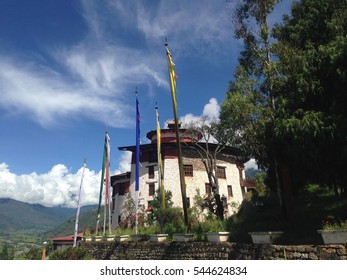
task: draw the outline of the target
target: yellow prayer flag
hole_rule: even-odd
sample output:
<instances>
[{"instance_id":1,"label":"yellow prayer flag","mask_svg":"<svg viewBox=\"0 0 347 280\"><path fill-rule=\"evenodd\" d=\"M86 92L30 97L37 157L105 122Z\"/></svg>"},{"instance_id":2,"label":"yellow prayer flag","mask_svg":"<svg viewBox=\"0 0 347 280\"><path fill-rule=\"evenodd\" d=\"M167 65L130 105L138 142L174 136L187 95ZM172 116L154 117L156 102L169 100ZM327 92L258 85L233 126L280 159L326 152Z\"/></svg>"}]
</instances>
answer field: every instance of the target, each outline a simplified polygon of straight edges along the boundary
<instances>
[{"instance_id":1,"label":"yellow prayer flag","mask_svg":"<svg viewBox=\"0 0 347 280\"><path fill-rule=\"evenodd\" d=\"M174 62L173 64L172 56L168 48L166 47L168 61L169 71L170 81L171 89L173 104L175 112L177 112L177 108L176 91L176 75L174 67Z\"/></svg>"}]
</instances>

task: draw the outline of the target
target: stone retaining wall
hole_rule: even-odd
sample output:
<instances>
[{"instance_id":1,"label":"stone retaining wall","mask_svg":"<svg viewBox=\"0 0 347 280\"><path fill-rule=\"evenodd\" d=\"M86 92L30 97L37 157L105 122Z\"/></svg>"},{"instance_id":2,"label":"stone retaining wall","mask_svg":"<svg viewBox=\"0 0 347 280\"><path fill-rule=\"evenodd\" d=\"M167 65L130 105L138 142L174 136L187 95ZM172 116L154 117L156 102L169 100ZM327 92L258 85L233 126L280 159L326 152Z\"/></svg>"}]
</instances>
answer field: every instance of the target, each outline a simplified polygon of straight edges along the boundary
<instances>
[{"instance_id":1,"label":"stone retaining wall","mask_svg":"<svg viewBox=\"0 0 347 280\"><path fill-rule=\"evenodd\" d=\"M144 242L80 242L79 246L87 249L97 260L118 260L122 259L153 260L272 260L276 259L301 260L347 260L347 244L335 245L274 245L252 244L241 244L225 242L221 243L201 242L166 242L160 243L148 241Z\"/></svg>"}]
</instances>

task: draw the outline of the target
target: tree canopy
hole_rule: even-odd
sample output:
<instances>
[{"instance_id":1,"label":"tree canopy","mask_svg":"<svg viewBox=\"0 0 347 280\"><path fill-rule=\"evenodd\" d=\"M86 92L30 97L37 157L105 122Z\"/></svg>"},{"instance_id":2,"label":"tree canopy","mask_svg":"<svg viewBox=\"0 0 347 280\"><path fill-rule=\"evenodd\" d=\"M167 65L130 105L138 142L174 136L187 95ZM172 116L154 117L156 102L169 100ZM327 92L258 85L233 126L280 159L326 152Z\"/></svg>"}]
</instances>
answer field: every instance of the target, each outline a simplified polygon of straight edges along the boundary
<instances>
[{"instance_id":1,"label":"tree canopy","mask_svg":"<svg viewBox=\"0 0 347 280\"><path fill-rule=\"evenodd\" d=\"M325 0L303 0L293 2L291 15L285 15L282 22L269 29L268 18L278 1L239 0L234 6L232 16L235 37L243 40L244 48L240 54L238 66L221 108L221 119L222 129L227 132L231 144L242 149L245 153L254 158L268 172L269 186L278 191L280 202L286 200L280 197L286 193L300 191L300 187L308 183L316 183L333 187L337 194L347 194L347 176L344 171L347 161L347 121L346 117L347 99L346 74L347 56L347 1Z\"/></svg>"},{"instance_id":2,"label":"tree canopy","mask_svg":"<svg viewBox=\"0 0 347 280\"><path fill-rule=\"evenodd\" d=\"M347 161L346 155L347 151L347 120L346 116L347 98L346 73L347 57L347 6L343 1L329 0L306 0L299 2L295 2L292 8L292 15L284 17L284 23L275 27L274 35L277 40L275 48L278 59L278 77L276 81L276 90L279 97L276 119L275 137L277 142L282 144L281 157L290 165L293 172L297 175L296 183L300 185L310 182L320 183L334 187L339 192L346 193L346 172L344 171Z\"/></svg>"}]
</instances>

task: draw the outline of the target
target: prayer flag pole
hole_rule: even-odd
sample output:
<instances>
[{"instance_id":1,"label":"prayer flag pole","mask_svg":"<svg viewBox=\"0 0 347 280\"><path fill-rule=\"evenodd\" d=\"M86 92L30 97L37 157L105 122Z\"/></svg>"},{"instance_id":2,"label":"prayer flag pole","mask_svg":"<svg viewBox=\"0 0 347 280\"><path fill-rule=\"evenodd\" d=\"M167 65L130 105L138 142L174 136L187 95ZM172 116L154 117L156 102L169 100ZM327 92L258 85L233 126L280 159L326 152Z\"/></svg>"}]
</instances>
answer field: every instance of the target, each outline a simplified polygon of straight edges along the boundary
<instances>
[{"instance_id":1,"label":"prayer flag pole","mask_svg":"<svg viewBox=\"0 0 347 280\"><path fill-rule=\"evenodd\" d=\"M158 173L158 184L160 203L160 230L162 233L163 229L163 211L165 208L165 199L164 180L164 176L162 163L161 150L161 131L159 119L158 106L156 105L156 114L157 134L157 143Z\"/></svg>"},{"instance_id":2,"label":"prayer flag pole","mask_svg":"<svg viewBox=\"0 0 347 280\"><path fill-rule=\"evenodd\" d=\"M174 64L172 60L172 56L168 48L168 42L165 43L168 63L171 92L173 105L174 119L175 125L176 141L178 149L179 172L180 174L180 182L183 208L186 230L188 230L188 216L187 205L186 188L183 165L182 154L179 131L178 116L177 110L176 89L176 80L177 76L174 68Z\"/></svg>"},{"instance_id":3,"label":"prayer flag pole","mask_svg":"<svg viewBox=\"0 0 347 280\"><path fill-rule=\"evenodd\" d=\"M79 221L80 209L81 193L83 182L84 175L85 171L86 163L86 159L84 159L84 163L83 168L81 180L79 191L78 202L77 210L75 223L74 234L74 238L73 247L76 247L77 243L78 227Z\"/></svg>"},{"instance_id":4,"label":"prayer flag pole","mask_svg":"<svg viewBox=\"0 0 347 280\"><path fill-rule=\"evenodd\" d=\"M138 199L139 185L140 167L139 169L140 163L140 115L138 105L139 105L137 93L137 90L135 91L136 95L136 147L135 160L136 158L135 167L135 233L137 236L138 232Z\"/></svg>"}]
</instances>

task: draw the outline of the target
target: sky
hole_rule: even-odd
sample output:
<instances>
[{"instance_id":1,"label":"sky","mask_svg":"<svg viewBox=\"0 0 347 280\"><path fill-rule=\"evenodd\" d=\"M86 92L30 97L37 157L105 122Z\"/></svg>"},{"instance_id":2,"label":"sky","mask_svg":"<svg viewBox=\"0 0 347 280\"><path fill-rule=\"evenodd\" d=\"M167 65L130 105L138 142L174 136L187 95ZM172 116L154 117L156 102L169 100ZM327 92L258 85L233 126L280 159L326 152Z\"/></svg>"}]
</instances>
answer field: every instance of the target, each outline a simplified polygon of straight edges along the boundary
<instances>
[{"instance_id":1,"label":"sky","mask_svg":"<svg viewBox=\"0 0 347 280\"><path fill-rule=\"evenodd\" d=\"M225 0L155 1L117 0L1 0L0 5L0 198L10 198L25 202L53 206L77 207L77 199L82 176L83 162L86 158L81 205L98 204L104 140L106 129L111 139L111 154L110 169L112 175L130 170L130 156L128 152L119 151L117 147L135 145L136 101L136 90L138 95L141 120L141 142L147 143L146 133L155 129L155 107L157 103L162 127L173 118L173 113L165 45L166 39L174 61L177 78L177 93L178 113L181 123L197 120L203 116L210 118L217 117L236 66L243 43L233 38L233 28L230 18L231 3ZM271 23L280 21L284 13L289 13L291 0L280 1L271 18ZM249 165L254 166L254 160Z\"/></svg>"}]
</instances>

